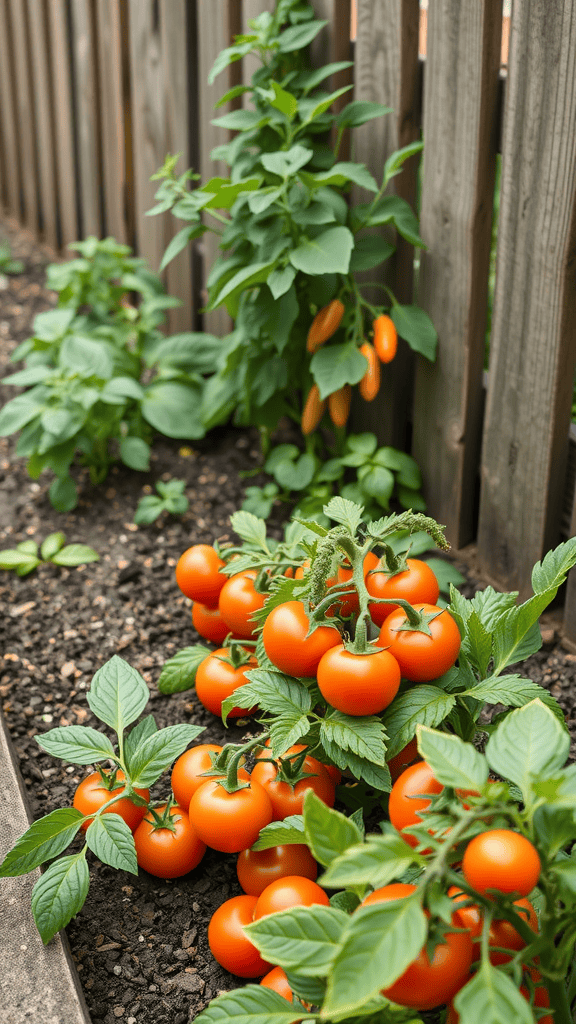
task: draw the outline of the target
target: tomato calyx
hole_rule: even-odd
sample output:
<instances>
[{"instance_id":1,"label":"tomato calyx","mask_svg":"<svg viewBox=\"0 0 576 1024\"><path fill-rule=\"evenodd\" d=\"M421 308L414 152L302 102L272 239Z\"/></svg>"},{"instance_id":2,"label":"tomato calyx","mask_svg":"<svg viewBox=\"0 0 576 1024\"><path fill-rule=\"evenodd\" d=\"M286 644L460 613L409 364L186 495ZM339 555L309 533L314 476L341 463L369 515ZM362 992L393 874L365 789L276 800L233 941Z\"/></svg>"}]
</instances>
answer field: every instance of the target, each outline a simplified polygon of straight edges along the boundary
<instances>
[{"instance_id":1,"label":"tomato calyx","mask_svg":"<svg viewBox=\"0 0 576 1024\"><path fill-rule=\"evenodd\" d=\"M214 655L217 660L230 665L236 669L250 663L253 653L247 649L256 646L256 642L248 639L233 639L230 633L226 639L224 648L228 653L225 655L220 654Z\"/></svg>"},{"instance_id":2,"label":"tomato calyx","mask_svg":"<svg viewBox=\"0 0 576 1024\"><path fill-rule=\"evenodd\" d=\"M285 782L293 789L296 787L297 783L305 779L317 777L317 773L313 772L306 772L302 770L305 760L309 753L309 748L305 747L304 749L293 754L286 754L278 758L266 757L258 757L257 762L266 762L271 763L276 766L276 782Z\"/></svg>"},{"instance_id":3,"label":"tomato calyx","mask_svg":"<svg viewBox=\"0 0 576 1024\"><path fill-rule=\"evenodd\" d=\"M129 789L129 784L125 778L121 779L118 778L119 765L115 765L113 769L105 769L100 765L96 765L96 769L101 779L100 787L111 792L122 791Z\"/></svg>"},{"instance_id":4,"label":"tomato calyx","mask_svg":"<svg viewBox=\"0 0 576 1024\"><path fill-rule=\"evenodd\" d=\"M177 805L173 794L170 794L167 803L163 802L155 805L149 805L149 814L146 815L146 819L150 824L153 832L162 829L166 829L174 833L176 832L176 822L180 819L180 815L172 813ZM156 810L155 806L161 808L161 814Z\"/></svg>"},{"instance_id":5,"label":"tomato calyx","mask_svg":"<svg viewBox=\"0 0 576 1024\"><path fill-rule=\"evenodd\" d=\"M374 603L390 603L395 604L402 608L405 612L407 617L405 622L396 627L395 632L421 632L428 636L432 636L429 626L429 624L443 614L445 609L427 613L420 611L408 602L397 597L393 599L372 599Z\"/></svg>"},{"instance_id":6,"label":"tomato calyx","mask_svg":"<svg viewBox=\"0 0 576 1024\"><path fill-rule=\"evenodd\" d=\"M217 772L206 773L207 777L214 774L221 774L225 777L217 780L217 785L229 793L233 793L243 789L250 788L250 781L243 781L239 778L238 769L244 761L246 754L269 738L270 734L266 732L244 744L240 745L226 745L213 761L213 769L219 768Z\"/></svg>"}]
</instances>

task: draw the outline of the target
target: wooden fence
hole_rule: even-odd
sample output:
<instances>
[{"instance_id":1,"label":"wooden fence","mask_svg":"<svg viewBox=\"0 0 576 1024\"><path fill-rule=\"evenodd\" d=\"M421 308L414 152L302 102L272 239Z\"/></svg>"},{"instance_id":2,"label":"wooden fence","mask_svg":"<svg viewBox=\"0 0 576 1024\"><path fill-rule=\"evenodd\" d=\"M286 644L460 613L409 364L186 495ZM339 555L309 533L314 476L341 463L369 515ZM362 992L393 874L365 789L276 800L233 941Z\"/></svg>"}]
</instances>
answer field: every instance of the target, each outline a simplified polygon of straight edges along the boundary
<instances>
[{"instance_id":1,"label":"wooden fence","mask_svg":"<svg viewBox=\"0 0 576 1024\"><path fill-rule=\"evenodd\" d=\"M422 469L430 512L444 524L456 549L476 539L480 564L495 584L528 593L531 565L564 534L576 534L576 505L573 500L576 458L568 440L576 349L576 0L521 0L503 27L502 0L428 0L425 60L418 53L423 24L418 0L358 0L354 10L355 40L351 40L351 0L313 0L317 14L329 23L313 47L315 61L354 59L350 75L356 99L375 100L394 107L395 115L356 130L353 155L378 177L387 154L424 133L425 153L421 177L421 231L429 249L421 257L417 299L434 320L440 339L437 363L415 362L404 345L399 359L386 368L382 399L374 413L381 437L398 444L410 443ZM131 244L156 268L176 225L167 217L146 218L156 187L148 180L168 151L184 153L181 167L193 165L204 178L226 169L210 162L210 150L228 135L210 124L215 99L253 70L235 63L209 87L206 76L216 55L254 15L273 8L273 0L0 0L0 205L56 248L90 233L112 235ZM215 250L205 239L179 256L167 271L166 287L184 300L169 322L172 330L200 327L204 277ZM483 366L496 151L503 152L497 271L487 384ZM413 252L401 239L388 280L403 301L412 300ZM418 168L415 159L396 180L399 193L415 202ZM568 585L566 633L576 642L576 581ZM212 331L226 330L226 317L218 311L203 320ZM503 31L510 51L505 75L500 67Z\"/></svg>"}]
</instances>

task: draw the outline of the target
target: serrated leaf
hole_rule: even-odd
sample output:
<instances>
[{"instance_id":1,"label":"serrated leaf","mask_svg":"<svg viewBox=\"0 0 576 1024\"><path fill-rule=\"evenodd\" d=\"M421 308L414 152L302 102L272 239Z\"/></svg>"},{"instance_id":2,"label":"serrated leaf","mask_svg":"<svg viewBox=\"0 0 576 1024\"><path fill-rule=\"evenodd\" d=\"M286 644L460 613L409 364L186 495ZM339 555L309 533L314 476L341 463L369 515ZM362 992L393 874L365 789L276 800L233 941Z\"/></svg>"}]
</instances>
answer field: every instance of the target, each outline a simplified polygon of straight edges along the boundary
<instances>
[{"instance_id":1,"label":"serrated leaf","mask_svg":"<svg viewBox=\"0 0 576 1024\"><path fill-rule=\"evenodd\" d=\"M152 715L150 714L140 721L126 736L124 742L124 758L130 775L131 773L131 759L134 753L141 744L143 742L157 731L157 726Z\"/></svg>"},{"instance_id":2,"label":"serrated leaf","mask_svg":"<svg viewBox=\"0 0 576 1024\"><path fill-rule=\"evenodd\" d=\"M260 831L258 840L253 844L252 849L256 851L267 849L278 845L295 844L302 845L305 841L303 815L292 815L280 821L273 822Z\"/></svg>"},{"instance_id":3,"label":"serrated leaf","mask_svg":"<svg viewBox=\"0 0 576 1024\"><path fill-rule=\"evenodd\" d=\"M334 959L341 936L349 920L348 915L330 906L315 905L307 907L300 906L264 917L246 926L243 930L265 959L287 969L297 969L302 976L321 976L328 971Z\"/></svg>"},{"instance_id":4,"label":"serrated leaf","mask_svg":"<svg viewBox=\"0 0 576 1024\"><path fill-rule=\"evenodd\" d=\"M158 688L160 692L165 694L181 692L194 687L196 675L199 664L212 653L211 649L199 645L184 648L164 664L158 682Z\"/></svg>"},{"instance_id":5,"label":"serrated leaf","mask_svg":"<svg viewBox=\"0 0 576 1024\"><path fill-rule=\"evenodd\" d=\"M325 736L322 745L327 756L340 770L349 770L356 779L363 780L370 786L383 792L391 792L391 779L388 765L380 766L375 764L372 760L360 757L349 750L345 750Z\"/></svg>"},{"instance_id":6,"label":"serrated leaf","mask_svg":"<svg viewBox=\"0 0 576 1024\"><path fill-rule=\"evenodd\" d=\"M56 552L50 559L54 564L65 566L76 566L93 562L100 559L99 554L89 546L81 544L70 544Z\"/></svg>"},{"instance_id":7,"label":"serrated leaf","mask_svg":"<svg viewBox=\"0 0 576 1024\"><path fill-rule=\"evenodd\" d=\"M299 715L310 711L312 704L310 693L306 685L287 675L259 668L253 668L246 673L251 691L261 708L274 714L292 714ZM242 686L241 691L246 688Z\"/></svg>"},{"instance_id":8,"label":"serrated leaf","mask_svg":"<svg viewBox=\"0 0 576 1024\"><path fill-rule=\"evenodd\" d=\"M538 621L539 617L556 595L557 588L553 588L533 597L521 605L510 608L497 618L493 626L493 638L494 674L498 674L505 668L524 660L539 649L542 642Z\"/></svg>"},{"instance_id":9,"label":"serrated leaf","mask_svg":"<svg viewBox=\"0 0 576 1024\"><path fill-rule=\"evenodd\" d=\"M492 636L481 621L477 611L473 610L464 623L465 632L462 642L462 650L468 659L478 670L482 676L486 673L492 652Z\"/></svg>"},{"instance_id":10,"label":"serrated leaf","mask_svg":"<svg viewBox=\"0 0 576 1024\"><path fill-rule=\"evenodd\" d=\"M517 675L491 677L481 681L465 691L460 695L491 704L501 704L513 707L521 707L536 699L540 700L564 723L564 713L553 696L541 686L533 681Z\"/></svg>"},{"instance_id":11,"label":"serrated leaf","mask_svg":"<svg viewBox=\"0 0 576 1024\"><path fill-rule=\"evenodd\" d=\"M401 751L414 736L419 723L432 727L439 725L447 716L455 705L457 699L434 685L422 684L413 688L396 698L384 713L382 720L389 737L387 755L389 759Z\"/></svg>"},{"instance_id":12,"label":"serrated leaf","mask_svg":"<svg viewBox=\"0 0 576 1024\"><path fill-rule=\"evenodd\" d=\"M351 534L355 534L362 520L363 507L341 497L334 497L323 508L325 515L332 520L348 527Z\"/></svg>"},{"instance_id":13,"label":"serrated leaf","mask_svg":"<svg viewBox=\"0 0 576 1024\"><path fill-rule=\"evenodd\" d=\"M368 835L365 842L357 845L351 846L329 864L321 879L322 884L328 888L369 886L379 888L402 876L412 864L419 861L419 856L399 834L389 833L382 835Z\"/></svg>"},{"instance_id":14,"label":"serrated leaf","mask_svg":"<svg viewBox=\"0 0 576 1024\"><path fill-rule=\"evenodd\" d=\"M186 748L205 728L193 725L179 724L160 729L152 734L140 744L131 757L131 778L134 786L147 787L154 783L168 766L184 752Z\"/></svg>"},{"instance_id":15,"label":"serrated leaf","mask_svg":"<svg viewBox=\"0 0 576 1024\"><path fill-rule=\"evenodd\" d=\"M78 913L85 901L89 886L89 873L84 849L77 854L65 857L51 864L34 886L31 899L33 915L42 940L45 944Z\"/></svg>"},{"instance_id":16,"label":"serrated leaf","mask_svg":"<svg viewBox=\"0 0 576 1024\"><path fill-rule=\"evenodd\" d=\"M232 528L242 540L260 549L265 550L266 542L266 525L265 521L245 511L237 511L230 517L230 521Z\"/></svg>"},{"instance_id":17,"label":"serrated leaf","mask_svg":"<svg viewBox=\"0 0 576 1024\"><path fill-rule=\"evenodd\" d=\"M332 709L325 717L321 724L321 740L324 745L325 739L336 744L345 750L349 750L361 757L373 761L376 765L385 766L387 762L386 755L386 742L387 735L380 719L374 716L353 717Z\"/></svg>"},{"instance_id":18,"label":"serrated leaf","mask_svg":"<svg viewBox=\"0 0 576 1024\"><path fill-rule=\"evenodd\" d=\"M275 991L264 986L253 984L218 995L196 1018L199 1024L293 1024L307 1016L302 1008L290 1003Z\"/></svg>"},{"instance_id":19,"label":"serrated leaf","mask_svg":"<svg viewBox=\"0 0 576 1024\"><path fill-rule=\"evenodd\" d=\"M486 757L490 766L494 771L518 785L526 799L529 792L532 777L538 775L551 775L564 765L570 748L570 736L552 712L539 700L535 700L523 707L510 713L490 736L486 748Z\"/></svg>"},{"instance_id":20,"label":"serrated leaf","mask_svg":"<svg viewBox=\"0 0 576 1024\"><path fill-rule=\"evenodd\" d=\"M149 699L149 690L142 676L124 660L115 655L96 672L93 678L91 688L87 695L87 700L91 710L98 718L119 733L139 717Z\"/></svg>"},{"instance_id":21,"label":"serrated leaf","mask_svg":"<svg viewBox=\"0 0 576 1024\"><path fill-rule=\"evenodd\" d=\"M418 750L421 756L431 767L435 777L441 784L455 788L480 790L488 778L488 767L485 757L470 743L465 743L458 736L437 731L426 726L418 725L416 732L418 743Z\"/></svg>"},{"instance_id":22,"label":"serrated leaf","mask_svg":"<svg viewBox=\"0 0 576 1024\"><path fill-rule=\"evenodd\" d=\"M454 1005L458 1013L461 1024L477 1024L478 1020L485 1024L500 1024L504 1021L512 1021L516 1024L534 1024L534 1018L530 1006L510 977L498 970L487 961L483 961L478 972L474 976L458 993L454 999Z\"/></svg>"},{"instance_id":23,"label":"serrated leaf","mask_svg":"<svg viewBox=\"0 0 576 1024\"><path fill-rule=\"evenodd\" d=\"M46 733L34 736L40 747L52 755L75 764L83 765L90 764L109 759L114 756L114 750L112 744L107 736L90 727L80 726L66 726L53 729Z\"/></svg>"},{"instance_id":24,"label":"serrated leaf","mask_svg":"<svg viewBox=\"0 0 576 1024\"><path fill-rule=\"evenodd\" d=\"M76 808L60 808L33 823L25 833L19 838L14 846L7 854L0 867L0 877L12 877L28 873L46 861L57 856L68 847L79 830L84 817Z\"/></svg>"},{"instance_id":25,"label":"serrated leaf","mask_svg":"<svg viewBox=\"0 0 576 1024\"><path fill-rule=\"evenodd\" d=\"M281 714L272 721L269 726L270 736L270 742L274 756L279 756L287 750L309 732L310 724L308 717L304 715L299 716L295 715Z\"/></svg>"},{"instance_id":26,"label":"serrated leaf","mask_svg":"<svg viewBox=\"0 0 576 1024\"><path fill-rule=\"evenodd\" d=\"M350 846L361 841L362 836L356 824L344 815L328 807L312 790L308 790L305 796L303 810L306 841L315 859L325 866Z\"/></svg>"},{"instance_id":27,"label":"serrated leaf","mask_svg":"<svg viewBox=\"0 0 576 1024\"><path fill-rule=\"evenodd\" d=\"M86 842L89 848L102 862L120 870L125 870L137 876L138 870L135 845L132 832L120 815L112 812L107 812L93 819L86 832Z\"/></svg>"},{"instance_id":28,"label":"serrated leaf","mask_svg":"<svg viewBox=\"0 0 576 1024\"><path fill-rule=\"evenodd\" d=\"M532 587L536 595L544 594L554 587L558 588L565 580L568 572L576 563L576 536L568 540L547 553L542 561L536 563L532 571Z\"/></svg>"},{"instance_id":29,"label":"serrated leaf","mask_svg":"<svg viewBox=\"0 0 576 1024\"><path fill-rule=\"evenodd\" d=\"M326 998L323 1007L323 1015L332 1016L345 1011L349 1013L390 985L402 975L408 966L418 955L426 939L427 921L419 902L411 897L398 902L374 904L359 908L351 918L341 940L340 948L328 979Z\"/></svg>"}]
</instances>

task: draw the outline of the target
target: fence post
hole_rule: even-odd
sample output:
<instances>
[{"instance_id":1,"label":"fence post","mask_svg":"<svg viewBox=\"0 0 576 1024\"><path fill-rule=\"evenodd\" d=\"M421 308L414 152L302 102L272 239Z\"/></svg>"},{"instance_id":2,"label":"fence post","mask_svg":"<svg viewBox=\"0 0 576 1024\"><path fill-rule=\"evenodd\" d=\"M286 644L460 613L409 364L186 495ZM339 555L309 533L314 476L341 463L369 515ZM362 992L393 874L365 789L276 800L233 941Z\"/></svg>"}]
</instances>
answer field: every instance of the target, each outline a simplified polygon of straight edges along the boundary
<instances>
[{"instance_id":1,"label":"fence post","mask_svg":"<svg viewBox=\"0 0 576 1024\"><path fill-rule=\"evenodd\" d=\"M99 87L102 140L101 146L105 232L124 244L128 241L128 233L125 204L126 200L126 131L123 88L123 56L119 0L97 0L96 12L99 71Z\"/></svg>"},{"instance_id":2,"label":"fence post","mask_svg":"<svg viewBox=\"0 0 576 1024\"><path fill-rule=\"evenodd\" d=\"M5 178L5 194L9 212L15 217L20 217L20 170L14 94L10 62L10 44L9 39L6 0L0 0L0 113L2 133L2 147L3 167Z\"/></svg>"},{"instance_id":3,"label":"fence post","mask_svg":"<svg viewBox=\"0 0 576 1024\"><path fill-rule=\"evenodd\" d=\"M31 69L36 117L39 184L42 231L45 239L54 249L58 247L57 220L57 201L55 183L55 141L54 124L49 77L46 12L44 0L28 0L27 4L30 33L30 49Z\"/></svg>"},{"instance_id":4,"label":"fence post","mask_svg":"<svg viewBox=\"0 0 576 1024\"><path fill-rule=\"evenodd\" d=\"M483 571L502 586L529 593L531 567L558 538L565 473L576 348L576 263L574 256L576 241L576 26L573 0L526 0L514 6L506 101L497 269L487 402L483 446L478 548Z\"/></svg>"},{"instance_id":5,"label":"fence post","mask_svg":"<svg viewBox=\"0 0 576 1024\"><path fill-rule=\"evenodd\" d=\"M72 0L72 32L74 57L75 109L78 155L79 185L81 201L81 221L83 238L89 235L102 236L100 140L101 132L99 113L99 99L97 87L97 61L93 18L94 8L89 0Z\"/></svg>"},{"instance_id":6,"label":"fence post","mask_svg":"<svg viewBox=\"0 0 576 1024\"><path fill-rule=\"evenodd\" d=\"M71 86L72 81L71 60L66 17L66 6L64 0L48 0L48 4L51 68L55 115L58 130L56 152L57 185L59 201L59 213L61 244L64 248L71 242L79 239L80 232L78 222L77 186L74 151L74 128Z\"/></svg>"},{"instance_id":7,"label":"fence post","mask_svg":"<svg viewBox=\"0 0 576 1024\"><path fill-rule=\"evenodd\" d=\"M31 84L31 77L27 22L27 10L20 0L8 0L9 18L12 30L14 89L17 121L16 130L20 145L21 169L21 185L24 204L24 224L36 235L38 231L38 191L34 108Z\"/></svg>"}]
</instances>

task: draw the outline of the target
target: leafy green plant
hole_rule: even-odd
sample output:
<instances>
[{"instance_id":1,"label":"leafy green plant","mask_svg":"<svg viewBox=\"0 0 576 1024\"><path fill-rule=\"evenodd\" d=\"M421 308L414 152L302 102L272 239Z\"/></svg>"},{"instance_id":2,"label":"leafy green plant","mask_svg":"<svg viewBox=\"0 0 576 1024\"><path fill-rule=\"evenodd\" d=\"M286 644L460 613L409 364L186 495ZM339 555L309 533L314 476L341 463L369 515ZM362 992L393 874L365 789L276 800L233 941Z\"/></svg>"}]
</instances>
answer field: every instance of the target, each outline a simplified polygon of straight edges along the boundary
<instances>
[{"instance_id":1,"label":"leafy green plant","mask_svg":"<svg viewBox=\"0 0 576 1024\"><path fill-rule=\"evenodd\" d=\"M13 260L10 245L6 239L0 242L0 274L16 275L20 274L24 271L25 267L21 260Z\"/></svg>"},{"instance_id":2,"label":"leafy green plant","mask_svg":"<svg viewBox=\"0 0 576 1024\"><path fill-rule=\"evenodd\" d=\"M69 471L75 459L88 467L93 484L102 482L116 457L132 469L148 470L153 429L169 436L190 438L204 435L198 414L201 386L198 377L191 377L179 367L173 338L168 353L163 348L165 340L159 329L166 309L179 304L179 300L164 294L159 278L147 269L143 260L130 257L130 249L109 238L100 241L92 237L72 245L81 255L70 262L48 266L46 283L59 294L58 308L36 315L32 336L16 348L11 359L26 361L26 368L3 379L4 384L28 387L26 391L5 404L0 414L0 436L20 431L16 454L27 457L29 474L35 479L47 468L55 474L49 493L53 506L67 512L77 504L77 489ZM128 299L132 291L140 297L136 307Z\"/></svg>"},{"instance_id":3,"label":"leafy green plant","mask_svg":"<svg viewBox=\"0 0 576 1024\"><path fill-rule=\"evenodd\" d=\"M187 511L189 504L188 500L184 494L186 484L185 480L171 479L167 481L157 481L155 485L157 494L146 495L140 499L134 517L134 522L139 525L146 525L152 523L165 511L174 515L180 515Z\"/></svg>"},{"instance_id":4,"label":"leafy green plant","mask_svg":"<svg viewBox=\"0 0 576 1024\"><path fill-rule=\"evenodd\" d=\"M176 174L177 157L169 155L156 177L161 182L152 215L169 211L186 223L167 247L162 268L187 244L210 229L219 235L221 252L209 273L207 311L224 305L234 320L234 330L220 342L219 354L206 379L201 420L206 430L234 415L237 424L258 424L267 435L285 414L300 424L305 399L315 383L321 402L364 379L369 363L360 349L375 320L388 310L398 333L416 350L432 361L435 357L436 333L427 315L415 305L401 305L379 279L384 305L373 306L363 295L355 274L368 270L378 271L395 250L391 241L370 231L376 226L391 225L414 246L424 248L414 213L406 201L385 191L406 160L422 150L419 141L390 156L377 183L363 164L338 158L344 132L390 112L380 104L353 100L336 115L332 104L351 87L328 92L323 88L330 76L350 66L346 61L311 70L305 49L327 23L315 19L312 6L299 0L280 0L273 13L265 12L249 23L249 30L218 56L210 75L210 82L232 62L254 53L261 64L249 85L237 85L220 99L218 106L242 95L251 105L216 118L212 124L237 133L232 141L215 149L212 156L229 164L229 177L215 177L190 191L191 171ZM314 316L337 301L341 319L320 342L317 327L309 334ZM189 335L187 371L201 373L196 358L197 335ZM349 192L354 186L371 198L349 207Z\"/></svg>"},{"instance_id":5,"label":"leafy green plant","mask_svg":"<svg viewBox=\"0 0 576 1024\"><path fill-rule=\"evenodd\" d=\"M42 543L39 550L38 544L32 540L20 542L15 549L7 549L0 551L0 569L13 570L20 576L26 576L44 562L49 562L61 566L74 566L99 560L99 554L89 546L77 543L65 545L66 538L64 533L59 531L48 535Z\"/></svg>"}]
</instances>

